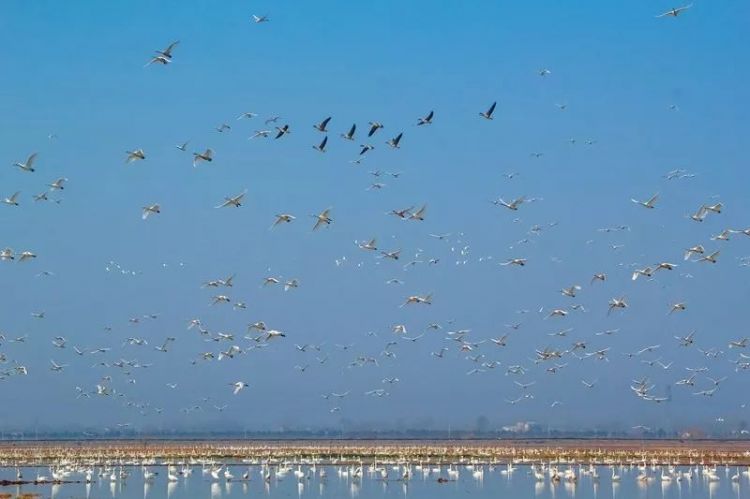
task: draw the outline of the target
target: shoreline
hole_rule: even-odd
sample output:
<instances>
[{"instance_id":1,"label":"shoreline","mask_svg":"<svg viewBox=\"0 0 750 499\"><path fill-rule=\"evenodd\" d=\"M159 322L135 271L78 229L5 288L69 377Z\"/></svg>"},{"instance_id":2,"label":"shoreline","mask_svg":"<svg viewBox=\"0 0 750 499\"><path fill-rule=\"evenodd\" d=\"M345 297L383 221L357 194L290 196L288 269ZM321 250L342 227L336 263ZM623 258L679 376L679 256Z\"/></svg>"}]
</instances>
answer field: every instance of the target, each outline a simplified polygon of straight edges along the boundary
<instances>
[{"instance_id":1,"label":"shoreline","mask_svg":"<svg viewBox=\"0 0 750 499\"><path fill-rule=\"evenodd\" d=\"M0 467L53 465L64 462L84 462L90 464L106 464L114 462L126 465L156 465L181 462L197 464L214 461L245 464L278 463L337 465L353 463L367 464L375 462L450 464L476 463L487 464L556 462L586 464L667 464L684 465L701 463L750 467L750 441L744 440L551 439L471 440L285 440L200 439L185 440L141 439L135 440L0 441Z\"/></svg>"}]
</instances>

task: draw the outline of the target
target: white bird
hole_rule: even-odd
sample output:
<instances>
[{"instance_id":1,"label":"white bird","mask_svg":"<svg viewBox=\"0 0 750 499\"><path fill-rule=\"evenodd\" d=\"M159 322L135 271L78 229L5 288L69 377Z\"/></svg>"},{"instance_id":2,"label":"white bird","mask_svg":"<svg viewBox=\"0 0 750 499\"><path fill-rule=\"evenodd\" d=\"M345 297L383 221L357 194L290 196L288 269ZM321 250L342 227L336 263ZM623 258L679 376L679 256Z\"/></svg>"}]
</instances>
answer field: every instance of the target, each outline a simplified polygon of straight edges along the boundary
<instances>
[{"instance_id":1,"label":"white bird","mask_svg":"<svg viewBox=\"0 0 750 499\"><path fill-rule=\"evenodd\" d=\"M142 219L145 220L151 215L153 214L157 214L161 213L161 209L159 204L154 204L152 205L143 207L142 210Z\"/></svg>"},{"instance_id":2,"label":"white bird","mask_svg":"<svg viewBox=\"0 0 750 499\"><path fill-rule=\"evenodd\" d=\"M249 386L246 382L242 381L238 381L234 383L229 383L234 387L233 390L233 394L236 395L242 391L245 388Z\"/></svg>"},{"instance_id":3,"label":"white bird","mask_svg":"<svg viewBox=\"0 0 750 499\"><path fill-rule=\"evenodd\" d=\"M271 21L268 15L263 15L259 16L254 14L252 15L253 21L253 22L257 24L259 23L263 23Z\"/></svg>"},{"instance_id":4,"label":"white bird","mask_svg":"<svg viewBox=\"0 0 750 499\"><path fill-rule=\"evenodd\" d=\"M17 200L19 195L20 195L20 192L15 192L10 196L2 199L2 203L13 206L19 206L19 204Z\"/></svg>"},{"instance_id":5,"label":"white bird","mask_svg":"<svg viewBox=\"0 0 750 499\"><path fill-rule=\"evenodd\" d=\"M651 209L655 208L656 201L658 200L660 194L656 194L646 201L640 201L635 199L631 199L632 202L639 205L649 209Z\"/></svg>"},{"instance_id":6,"label":"white bird","mask_svg":"<svg viewBox=\"0 0 750 499\"><path fill-rule=\"evenodd\" d=\"M331 208L327 208L317 215L311 215L317 219L312 231L314 231L318 229L322 226L330 225L333 221L330 217Z\"/></svg>"},{"instance_id":7,"label":"white bird","mask_svg":"<svg viewBox=\"0 0 750 499\"><path fill-rule=\"evenodd\" d=\"M502 206L511 210L516 211L524 201L526 197L522 196L515 199L510 202L507 202L500 198L492 203L496 205Z\"/></svg>"},{"instance_id":8,"label":"white bird","mask_svg":"<svg viewBox=\"0 0 750 499\"><path fill-rule=\"evenodd\" d=\"M708 255L702 257L697 261L702 262L707 262L715 264L720 253L720 251L716 251Z\"/></svg>"},{"instance_id":9,"label":"white bird","mask_svg":"<svg viewBox=\"0 0 750 499\"><path fill-rule=\"evenodd\" d=\"M693 4L692 3L687 5L671 9L663 13L656 16L656 18L669 17L676 17L685 11L691 8Z\"/></svg>"},{"instance_id":10,"label":"white bird","mask_svg":"<svg viewBox=\"0 0 750 499\"><path fill-rule=\"evenodd\" d=\"M202 153L194 152L193 155L194 156L193 163L193 167L197 167L198 163L202 161L211 162L213 161L213 153L212 149L208 148Z\"/></svg>"},{"instance_id":11,"label":"white bird","mask_svg":"<svg viewBox=\"0 0 750 499\"><path fill-rule=\"evenodd\" d=\"M247 188L243 192L235 196L229 197L225 197L224 202L219 205L215 206L216 209L230 206L234 207L238 207L242 206L242 201L247 192Z\"/></svg>"},{"instance_id":12,"label":"white bird","mask_svg":"<svg viewBox=\"0 0 750 499\"><path fill-rule=\"evenodd\" d=\"M272 225L271 228L275 227L283 223L289 223L295 220L297 218L290 214L278 214L274 216L276 217L276 219Z\"/></svg>"},{"instance_id":13,"label":"white bird","mask_svg":"<svg viewBox=\"0 0 750 499\"><path fill-rule=\"evenodd\" d=\"M31 172L35 172L33 165L38 155L37 153L32 153L25 162L17 162L12 165L19 168L23 171Z\"/></svg>"},{"instance_id":14,"label":"white bird","mask_svg":"<svg viewBox=\"0 0 750 499\"><path fill-rule=\"evenodd\" d=\"M126 163L130 163L141 160L145 160L146 158L145 152L141 149L136 149L132 151L126 151L127 156L126 159Z\"/></svg>"},{"instance_id":15,"label":"white bird","mask_svg":"<svg viewBox=\"0 0 750 499\"><path fill-rule=\"evenodd\" d=\"M68 179L63 177L62 177L47 185L49 186L51 191L60 190L64 190L64 186L63 184L68 181Z\"/></svg>"},{"instance_id":16,"label":"white bird","mask_svg":"<svg viewBox=\"0 0 750 499\"><path fill-rule=\"evenodd\" d=\"M705 249L702 245L698 245L692 247L685 250L684 256L684 260L688 260L694 255L702 255L705 253Z\"/></svg>"}]
</instances>

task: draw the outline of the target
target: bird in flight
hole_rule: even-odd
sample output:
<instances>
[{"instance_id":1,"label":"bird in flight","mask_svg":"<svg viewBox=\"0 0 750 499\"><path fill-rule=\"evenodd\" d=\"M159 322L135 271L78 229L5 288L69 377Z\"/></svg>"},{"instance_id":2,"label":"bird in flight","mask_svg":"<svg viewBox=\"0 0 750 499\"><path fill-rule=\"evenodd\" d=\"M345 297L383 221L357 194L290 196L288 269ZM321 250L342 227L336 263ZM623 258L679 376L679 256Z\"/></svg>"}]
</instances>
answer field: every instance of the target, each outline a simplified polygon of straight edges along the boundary
<instances>
[{"instance_id":1,"label":"bird in flight","mask_svg":"<svg viewBox=\"0 0 750 499\"><path fill-rule=\"evenodd\" d=\"M34 172L35 170L33 166L38 154L33 152L26 160L25 162L17 162L12 165L17 167L23 171L30 172Z\"/></svg>"},{"instance_id":2,"label":"bird in flight","mask_svg":"<svg viewBox=\"0 0 750 499\"><path fill-rule=\"evenodd\" d=\"M145 160L146 156L143 149L136 149L132 151L126 151L127 156L126 159L126 163L130 163L141 160Z\"/></svg>"},{"instance_id":3,"label":"bird in flight","mask_svg":"<svg viewBox=\"0 0 750 499\"><path fill-rule=\"evenodd\" d=\"M417 125L419 126L432 124L432 122L434 115L434 111L431 110L426 116L418 118L418 119Z\"/></svg>"},{"instance_id":4,"label":"bird in flight","mask_svg":"<svg viewBox=\"0 0 750 499\"><path fill-rule=\"evenodd\" d=\"M487 111L478 113L480 116L488 120L492 120L493 118L493 114L495 110L496 106L496 102L493 102Z\"/></svg>"},{"instance_id":5,"label":"bird in flight","mask_svg":"<svg viewBox=\"0 0 750 499\"><path fill-rule=\"evenodd\" d=\"M317 219L312 231L314 231L318 229L322 226L330 225L333 221L330 217L331 208L327 208L320 213L316 215L311 215Z\"/></svg>"},{"instance_id":6,"label":"bird in flight","mask_svg":"<svg viewBox=\"0 0 750 499\"><path fill-rule=\"evenodd\" d=\"M656 16L656 18L671 17L677 17L677 16L691 8L693 4L692 3L687 5L671 9L663 13Z\"/></svg>"},{"instance_id":7,"label":"bird in flight","mask_svg":"<svg viewBox=\"0 0 750 499\"><path fill-rule=\"evenodd\" d=\"M312 148L322 153L326 153L326 147L328 140L328 136L325 136L321 142L317 145L313 145Z\"/></svg>"},{"instance_id":8,"label":"bird in flight","mask_svg":"<svg viewBox=\"0 0 750 499\"><path fill-rule=\"evenodd\" d=\"M376 122L368 122L371 127L368 133L368 137L370 137L380 129L385 127L379 122L375 121Z\"/></svg>"},{"instance_id":9,"label":"bird in flight","mask_svg":"<svg viewBox=\"0 0 750 499\"><path fill-rule=\"evenodd\" d=\"M356 129L356 124L352 124L352 125L348 131L348 132L340 134L342 138L346 139L347 140L354 140Z\"/></svg>"},{"instance_id":10,"label":"bird in flight","mask_svg":"<svg viewBox=\"0 0 750 499\"><path fill-rule=\"evenodd\" d=\"M195 152L193 154L194 157L193 162L193 167L197 167L198 163L202 161L209 162L213 162L213 153L212 149L208 148L203 153Z\"/></svg>"},{"instance_id":11,"label":"bird in flight","mask_svg":"<svg viewBox=\"0 0 750 499\"><path fill-rule=\"evenodd\" d=\"M235 196L229 197L224 197L224 202L219 205L215 206L216 209L220 208L232 206L233 207L238 207L242 206L242 201L247 192L247 188L243 192Z\"/></svg>"},{"instance_id":12,"label":"bird in flight","mask_svg":"<svg viewBox=\"0 0 750 499\"><path fill-rule=\"evenodd\" d=\"M312 126L319 131L325 133L328 131L327 126L331 119L330 115L319 123Z\"/></svg>"},{"instance_id":13,"label":"bird in flight","mask_svg":"<svg viewBox=\"0 0 750 499\"><path fill-rule=\"evenodd\" d=\"M144 220L148 219L148 217L154 214L158 214L161 213L161 209L159 204L155 204L147 206L146 206L142 208L142 219Z\"/></svg>"},{"instance_id":14,"label":"bird in flight","mask_svg":"<svg viewBox=\"0 0 750 499\"><path fill-rule=\"evenodd\" d=\"M631 199L632 202L639 205L645 207L643 208L651 209L655 208L656 201L657 201L659 196L660 195L656 194L646 201L640 201L635 199Z\"/></svg>"}]
</instances>

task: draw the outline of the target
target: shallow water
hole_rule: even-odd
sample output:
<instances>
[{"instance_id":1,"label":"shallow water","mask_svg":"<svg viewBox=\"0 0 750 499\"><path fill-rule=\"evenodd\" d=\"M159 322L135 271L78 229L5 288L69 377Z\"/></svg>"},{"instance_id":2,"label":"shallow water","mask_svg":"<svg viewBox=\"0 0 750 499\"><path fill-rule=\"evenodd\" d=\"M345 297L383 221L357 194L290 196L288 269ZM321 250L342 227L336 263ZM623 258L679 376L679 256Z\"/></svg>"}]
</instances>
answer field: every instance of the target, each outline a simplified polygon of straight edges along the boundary
<instances>
[{"instance_id":1,"label":"shallow water","mask_svg":"<svg viewBox=\"0 0 750 499\"><path fill-rule=\"evenodd\" d=\"M331 466L319 467L314 474L308 466L300 469L306 476L300 480L293 474L294 468L283 476L274 476L267 482L263 480L261 467L237 465L229 468L237 478L249 470L250 480L213 480L210 475L202 473L200 467L194 467L191 475L174 482L167 482L165 467L157 466L150 469L160 474L151 482L145 482L140 468L126 467L131 475L124 480L114 481L96 475L94 484L74 483L0 487L0 492L17 494L24 493L39 493L42 497L63 498L120 498L124 499L199 498L281 497L372 498L453 498L466 495L474 497L551 498L577 497L582 499L631 498L707 498L722 499L750 497L750 474L742 474L738 483L731 480L737 469L720 467L718 471L719 481L710 482L702 477L662 483L659 471L651 472L653 479L647 482L637 481L639 470L623 468L615 471L622 476L619 483L613 483L610 468L601 466L597 469L601 477L597 480L586 474L579 474L578 483L553 483L548 479L537 481L527 466L519 466L513 473L507 473L504 467L461 468L457 480L438 484L438 477L448 478L447 468L427 473L413 467L411 480L381 480L379 474L366 472L360 480L342 475L339 470L346 469ZM31 479L40 475L49 475L50 470L46 468L22 468L24 479ZM1 479L15 479L15 469L2 469L0 474ZM401 476L401 471L389 466L388 472L392 477ZM319 477L321 469L326 469L326 478ZM70 476L70 481L83 478L74 474Z\"/></svg>"}]
</instances>

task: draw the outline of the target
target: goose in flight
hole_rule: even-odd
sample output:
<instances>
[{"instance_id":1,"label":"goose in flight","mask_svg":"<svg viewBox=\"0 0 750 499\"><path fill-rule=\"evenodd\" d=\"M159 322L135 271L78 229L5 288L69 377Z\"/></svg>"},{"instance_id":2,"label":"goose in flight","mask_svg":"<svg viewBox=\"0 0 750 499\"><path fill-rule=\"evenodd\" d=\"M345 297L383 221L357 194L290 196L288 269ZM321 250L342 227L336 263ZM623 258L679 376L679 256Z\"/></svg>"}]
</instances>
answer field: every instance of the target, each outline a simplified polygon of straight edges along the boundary
<instances>
[{"instance_id":1,"label":"goose in flight","mask_svg":"<svg viewBox=\"0 0 750 499\"><path fill-rule=\"evenodd\" d=\"M407 305L414 304L421 304L432 305L432 294L428 294L424 296L415 295L409 296L405 301L400 307L403 307Z\"/></svg>"},{"instance_id":2,"label":"goose in flight","mask_svg":"<svg viewBox=\"0 0 750 499\"><path fill-rule=\"evenodd\" d=\"M163 343L162 345L154 347L155 350L163 353L167 353L168 351L167 346L168 348L169 343L176 340L176 338L174 337L167 337Z\"/></svg>"},{"instance_id":3,"label":"goose in flight","mask_svg":"<svg viewBox=\"0 0 750 499\"><path fill-rule=\"evenodd\" d=\"M694 337L695 333L694 331L683 337L678 336L674 336L674 338L678 340L680 346L687 347L693 344L694 342Z\"/></svg>"},{"instance_id":4,"label":"goose in flight","mask_svg":"<svg viewBox=\"0 0 750 499\"><path fill-rule=\"evenodd\" d=\"M678 311L685 311L686 309L686 304L684 303L676 303L672 305L668 314L669 315L670 315Z\"/></svg>"},{"instance_id":5,"label":"goose in flight","mask_svg":"<svg viewBox=\"0 0 750 499\"><path fill-rule=\"evenodd\" d=\"M399 248L399 250L389 251L382 251L380 252L382 257L386 259L399 260L401 251ZM393 280L390 281L396 281L400 282L401 281L391 279Z\"/></svg>"},{"instance_id":6,"label":"goose in flight","mask_svg":"<svg viewBox=\"0 0 750 499\"><path fill-rule=\"evenodd\" d=\"M416 211L410 214L408 218L410 220L424 221L424 217L426 212L426 205L424 205Z\"/></svg>"},{"instance_id":7,"label":"goose in flight","mask_svg":"<svg viewBox=\"0 0 750 499\"><path fill-rule=\"evenodd\" d=\"M699 259L698 258L698 262L707 262L715 264L720 253L720 251L716 251L708 255L704 256Z\"/></svg>"},{"instance_id":8,"label":"goose in flight","mask_svg":"<svg viewBox=\"0 0 750 499\"><path fill-rule=\"evenodd\" d=\"M369 151L374 149L374 146L373 146L369 144L363 144L359 146L361 147L361 149L359 155L361 156L368 152Z\"/></svg>"},{"instance_id":9,"label":"goose in flight","mask_svg":"<svg viewBox=\"0 0 750 499\"><path fill-rule=\"evenodd\" d=\"M493 114L495 110L496 106L496 102L493 102L486 112L480 112L479 115L484 118L488 120L492 120L493 118Z\"/></svg>"},{"instance_id":10,"label":"goose in flight","mask_svg":"<svg viewBox=\"0 0 750 499\"><path fill-rule=\"evenodd\" d=\"M222 124L216 127L215 128L217 132L222 133L225 131L230 130L231 130L231 126L226 123L222 123Z\"/></svg>"},{"instance_id":11,"label":"goose in flight","mask_svg":"<svg viewBox=\"0 0 750 499\"><path fill-rule=\"evenodd\" d=\"M267 138L270 136L271 132L270 130L256 130L253 135L249 137L249 139L253 139L261 137L262 138Z\"/></svg>"},{"instance_id":12,"label":"goose in flight","mask_svg":"<svg viewBox=\"0 0 750 499\"><path fill-rule=\"evenodd\" d=\"M690 259L693 255L702 255L706 252L705 251L704 247L702 245L698 245L692 247L685 250L684 259L686 261Z\"/></svg>"},{"instance_id":13,"label":"goose in flight","mask_svg":"<svg viewBox=\"0 0 750 499\"><path fill-rule=\"evenodd\" d=\"M212 305L215 305L219 303L229 303L232 301L231 300L228 296L224 295L217 295L213 297Z\"/></svg>"},{"instance_id":14,"label":"goose in flight","mask_svg":"<svg viewBox=\"0 0 750 499\"><path fill-rule=\"evenodd\" d=\"M171 43L163 50L159 51L158 49L156 52L157 54L167 59L172 59L172 52L176 46L180 43L179 40Z\"/></svg>"},{"instance_id":15,"label":"goose in flight","mask_svg":"<svg viewBox=\"0 0 750 499\"><path fill-rule=\"evenodd\" d=\"M61 365L57 364L54 360L50 360L51 365L50 368L53 372L61 372L64 368L68 366L67 364L63 364Z\"/></svg>"},{"instance_id":16,"label":"goose in flight","mask_svg":"<svg viewBox=\"0 0 750 499\"><path fill-rule=\"evenodd\" d=\"M366 242L359 242L355 241L355 243L360 249L373 251L377 251L378 247L377 249L376 239L374 238Z\"/></svg>"},{"instance_id":17,"label":"goose in flight","mask_svg":"<svg viewBox=\"0 0 750 499\"><path fill-rule=\"evenodd\" d=\"M368 137L370 137L380 129L385 127L380 123L376 121L374 122L369 122L370 128L370 129L368 133Z\"/></svg>"},{"instance_id":18,"label":"goose in flight","mask_svg":"<svg viewBox=\"0 0 750 499\"><path fill-rule=\"evenodd\" d=\"M404 219L408 218L411 214L411 210L415 207L412 206L410 207L405 209L397 210L395 209L390 211L389 214L391 214L399 218Z\"/></svg>"},{"instance_id":19,"label":"goose in flight","mask_svg":"<svg viewBox=\"0 0 750 499\"><path fill-rule=\"evenodd\" d=\"M261 15L259 16L254 14L252 15L253 21L255 24L263 23L271 21L268 15Z\"/></svg>"},{"instance_id":20,"label":"goose in flight","mask_svg":"<svg viewBox=\"0 0 750 499\"><path fill-rule=\"evenodd\" d=\"M653 271L651 267L647 267L643 269L637 269L633 272L632 277L633 281L637 280L640 276L648 277L648 278L652 277L653 273Z\"/></svg>"},{"instance_id":21,"label":"goose in flight","mask_svg":"<svg viewBox=\"0 0 750 499\"><path fill-rule=\"evenodd\" d=\"M189 144L189 140L185 142L180 144L175 145L176 148L181 151L185 152L188 144Z\"/></svg>"},{"instance_id":22,"label":"goose in flight","mask_svg":"<svg viewBox=\"0 0 750 499\"><path fill-rule=\"evenodd\" d=\"M154 204L152 205L143 207L142 210L142 219L145 220L151 215L153 214L157 214L161 213L160 205L158 204Z\"/></svg>"},{"instance_id":23,"label":"goose in flight","mask_svg":"<svg viewBox=\"0 0 750 499\"><path fill-rule=\"evenodd\" d=\"M266 331L264 338L265 341L268 341L272 339L277 338L286 337L285 333L281 331L271 329L271 330Z\"/></svg>"},{"instance_id":24,"label":"goose in flight","mask_svg":"<svg viewBox=\"0 0 750 499\"><path fill-rule=\"evenodd\" d=\"M658 264L657 264L655 268L654 267L654 272L661 270L674 270L678 265L667 262L663 262Z\"/></svg>"},{"instance_id":25,"label":"goose in flight","mask_svg":"<svg viewBox=\"0 0 750 499\"><path fill-rule=\"evenodd\" d=\"M387 141L386 144L390 146L392 148L396 149L400 148L400 141L403 135L403 131L395 137Z\"/></svg>"},{"instance_id":26,"label":"goose in flight","mask_svg":"<svg viewBox=\"0 0 750 499\"><path fill-rule=\"evenodd\" d=\"M279 214L275 215L276 218L271 227L272 228L277 226L283 223L290 223L296 219L297 218L290 214Z\"/></svg>"},{"instance_id":27,"label":"goose in flight","mask_svg":"<svg viewBox=\"0 0 750 499\"><path fill-rule=\"evenodd\" d=\"M17 200L19 195L21 193L17 191L10 196L2 199L2 203L13 206L19 206L19 204Z\"/></svg>"},{"instance_id":28,"label":"goose in flight","mask_svg":"<svg viewBox=\"0 0 750 499\"><path fill-rule=\"evenodd\" d=\"M578 291L582 290L580 285L574 285L570 287L561 289L561 292L563 295L568 297L575 298Z\"/></svg>"},{"instance_id":29,"label":"goose in flight","mask_svg":"<svg viewBox=\"0 0 750 499\"><path fill-rule=\"evenodd\" d=\"M517 211L521 204L524 202L525 198L526 197L522 196L515 199L510 202L507 202L500 198L492 203L501 206L513 211Z\"/></svg>"},{"instance_id":30,"label":"goose in flight","mask_svg":"<svg viewBox=\"0 0 750 499\"><path fill-rule=\"evenodd\" d=\"M51 191L62 190L64 190L64 186L63 184L68 181L68 179L63 177L62 177L47 185L49 186Z\"/></svg>"},{"instance_id":31,"label":"goose in flight","mask_svg":"<svg viewBox=\"0 0 750 499\"><path fill-rule=\"evenodd\" d=\"M591 283L592 284L597 281L601 281L602 282L606 281L606 274L602 273L597 273L592 276Z\"/></svg>"},{"instance_id":32,"label":"goose in flight","mask_svg":"<svg viewBox=\"0 0 750 499\"><path fill-rule=\"evenodd\" d=\"M348 132L340 134L342 138L346 139L347 140L354 140L356 128L356 124L352 124L352 125Z\"/></svg>"},{"instance_id":33,"label":"goose in flight","mask_svg":"<svg viewBox=\"0 0 750 499\"><path fill-rule=\"evenodd\" d=\"M702 205L695 213L690 215L690 219L691 219L697 222L703 222L707 216L708 212L706 209L705 205Z\"/></svg>"},{"instance_id":34,"label":"goose in flight","mask_svg":"<svg viewBox=\"0 0 750 499\"><path fill-rule=\"evenodd\" d=\"M233 395L237 395L239 393L245 388L249 386L246 382L242 381L238 381L234 383L230 383L231 386L233 386Z\"/></svg>"},{"instance_id":35,"label":"goose in flight","mask_svg":"<svg viewBox=\"0 0 750 499\"><path fill-rule=\"evenodd\" d=\"M584 386L588 388L592 388L596 385L597 381L598 380L594 380L590 382L584 379L582 379L581 382Z\"/></svg>"},{"instance_id":36,"label":"goose in flight","mask_svg":"<svg viewBox=\"0 0 750 499\"><path fill-rule=\"evenodd\" d=\"M17 167L23 171L30 172L35 172L33 165L38 155L37 153L32 153L26 160L25 162L17 162L12 165Z\"/></svg>"},{"instance_id":37,"label":"goose in flight","mask_svg":"<svg viewBox=\"0 0 750 499\"><path fill-rule=\"evenodd\" d=\"M505 262L499 263L499 265L504 266L514 265L521 266L521 267L526 265L527 261L527 259L523 258L513 258L511 259L510 259Z\"/></svg>"},{"instance_id":38,"label":"goose in flight","mask_svg":"<svg viewBox=\"0 0 750 499\"><path fill-rule=\"evenodd\" d=\"M505 347L507 344L507 339L509 335L507 334L506 334L498 338L490 338L490 341L499 347Z\"/></svg>"},{"instance_id":39,"label":"goose in flight","mask_svg":"<svg viewBox=\"0 0 750 499\"><path fill-rule=\"evenodd\" d=\"M233 207L238 207L242 206L243 199L247 192L247 188L241 193L232 197L224 197L225 201L219 205L215 206L216 209L220 208L232 206Z\"/></svg>"},{"instance_id":40,"label":"goose in flight","mask_svg":"<svg viewBox=\"0 0 750 499\"><path fill-rule=\"evenodd\" d=\"M312 215L312 217L316 218L316 222L312 230L314 231L318 229L322 226L327 226L331 224L333 220L330 215L331 208L327 208L320 213L316 215Z\"/></svg>"},{"instance_id":41,"label":"goose in flight","mask_svg":"<svg viewBox=\"0 0 750 499\"><path fill-rule=\"evenodd\" d=\"M424 117L422 117L418 118L417 126L418 125L419 126L432 124L432 120L434 116L434 111L432 110Z\"/></svg>"},{"instance_id":42,"label":"goose in flight","mask_svg":"<svg viewBox=\"0 0 750 499\"><path fill-rule=\"evenodd\" d=\"M238 121L244 119L251 119L259 115L257 113L249 112L243 112L236 118Z\"/></svg>"},{"instance_id":43,"label":"goose in flight","mask_svg":"<svg viewBox=\"0 0 750 499\"><path fill-rule=\"evenodd\" d=\"M730 349L731 348L746 348L748 344L749 339L747 338L741 338L743 339L730 341L728 345Z\"/></svg>"},{"instance_id":44,"label":"goose in flight","mask_svg":"<svg viewBox=\"0 0 750 499\"><path fill-rule=\"evenodd\" d=\"M628 305L624 297L619 298L613 298L609 301L608 305L609 307L607 315L610 315L613 310L618 309L624 309L628 307Z\"/></svg>"},{"instance_id":45,"label":"goose in flight","mask_svg":"<svg viewBox=\"0 0 750 499\"><path fill-rule=\"evenodd\" d=\"M685 11L691 8L693 4L692 3L687 5L671 9L663 13L656 16L656 18L671 17L676 17Z\"/></svg>"},{"instance_id":46,"label":"goose in flight","mask_svg":"<svg viewBox=\"0 0 750 499\"><path fill-rule=\"evenodd\" d=\"M18 260L19 262L23 262L37 257L37 255L30 251L24 251L19 254L19 258Z\"/></svg>"},{"instance_id":47,"label":"goose in flight","mask_svg":"<svg viewBox=\"0 0 750 499\"><path fill-rule=\"evenodd\" d=\"M652 209L655 208L656 202L659 198L659 194L656 194L646 201L640 201L635 199L631 199L632 202L648 209Z\"/></svg>"},{"instance_id":48,"label":"goose in flight","mask_svg":"<svg viewBox=\"0 0 750 499\"><path fill-rule=\"evenodd\" d=\"M684 378L679 380L675 382L675 386L676 385L695 386L695 381L696 374L691 374L688 378Z\"/></svg>"},{"instance_id":49,"label":"goose in flight","mask_svg":"<svg viewBox=\"0 0 750 499\"><path fill-rule=\"evenodd\" d=\"M0 261L14 260L15 258L13 249L9 248L5 248L1 250L0 251Z\"/></svg>"},{"instance_id":50,"label":"goose in flight","mask_svg":"<svg viewBox=\"0 0 750 499\"><path fill-rule=\"evenodd\" d=\"M331 119L331 116L329 116L320 122L320 123L313 125L314 128L319 131L325 133L328 131L327 126Z\"/></svg>"},{"instance_id":51,"label":"goose in flight","mask_svg":"<svg viewBox=\"0 0 750 499\"><path fill-rule=\"evenodd\" d=\"M143 160L147 159L143 149L137 149L132 151L126 151L127 156L126 159L126 163L131 163L135 161Z\"/></svg>"},{"instance_id":52,"label":"goose in flight","mask_svg":"<svg viewBox=\"0 0 750 499\"><path fill-rule=\"evenodd\" d=\"M312 148L322 153L326 153L326 147L328 140L328 136L325 136L321 142L317 145L313 145Z\"/></svg>"},{"instance_id":53,"label":"goose in flight","mask_svg":"<svg viewBox=\"0 0 750 499\"><path fill-rule=\"evenodd\" d=\"M198 163L202 161L211 162L213 161L213 153L212 149L208 148L202 153L194 152L193 154L194 158L193 163L193 167L197 167Z\"/></svg>"},{"instance_id":54,"label":"goose in flight","mask_svg":"<svg viewBox=\"0 0 750 499\"><path fill-rule=\"evenodd\" d=\"M143 66L146 67L156 63L160 64L165 65L169 64L171 62L171 58L166 57L163 55L158 54L154 56Z\"/></svg>"},{"instance_id":55,"label":"goose in flight","mask_svg":"<svg viewBox=\"0 0 750 499\"><path fill-rule=\"evenodd\" d=\"M274 139L278 139L290 133L292 133L288 124L286 124L281 127L276 127L277 133Z\"/></svg>"}]
</instances>

